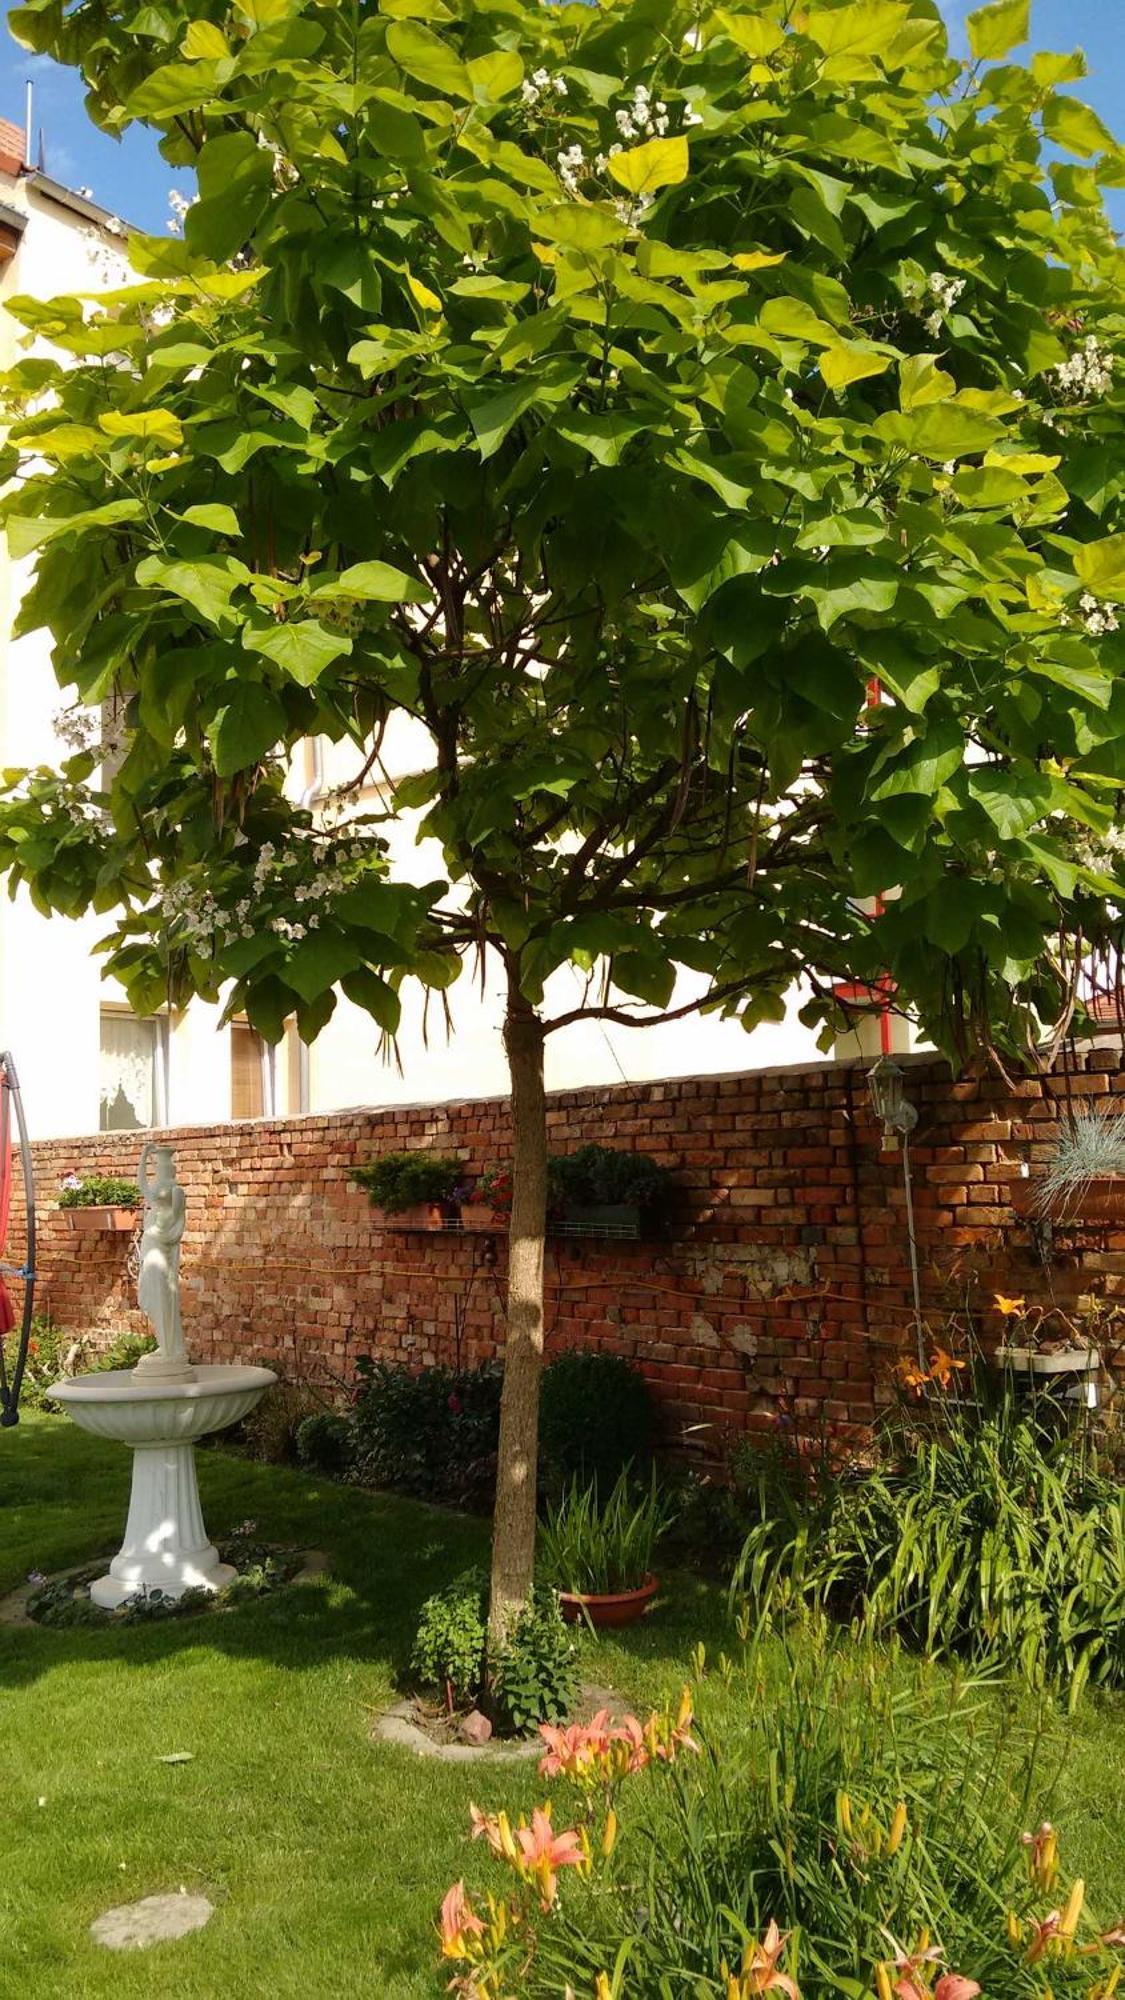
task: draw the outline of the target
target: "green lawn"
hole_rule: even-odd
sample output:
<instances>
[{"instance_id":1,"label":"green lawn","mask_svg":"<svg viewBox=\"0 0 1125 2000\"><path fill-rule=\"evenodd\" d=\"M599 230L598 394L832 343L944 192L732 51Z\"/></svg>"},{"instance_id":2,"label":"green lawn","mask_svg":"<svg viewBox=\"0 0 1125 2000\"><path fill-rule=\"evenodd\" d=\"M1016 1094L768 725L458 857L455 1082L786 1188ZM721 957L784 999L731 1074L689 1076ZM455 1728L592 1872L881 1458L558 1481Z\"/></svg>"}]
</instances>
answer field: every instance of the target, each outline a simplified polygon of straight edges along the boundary
<instances>
[{"instance_id":1,"label":"green lawn","mask_svg":"<svg viewBox=\"0 0 1125 2000\"><path fill-rule=\"evenodd\" d=\"M485 1551L485 1525L404 1501L363 1493L206 1451L199 1469L209 1529L221 1535L249 1515L265 1538L327 1549L333 1576L215 1618L101 1632L0 1631L0 1993L22 1996L272 1996L385 1996L390 2000L440 1993L432 1921L443 1890L458 1874L487 1874L466 1841L467 1804L527 1806L539 1788L532 1769L443 1767L367 1740L368 1715L391 1697L423 1596ZM0 1436L0 1595L34 1567L50 1571L114 1546L127 1499L128 1455L56 1419L30 1418ZM1067 1754L1062 1795L1051 1808L1065 1825L1067 1864L1083 1869L1106 1916L1125 1911L1125 1702L1088 1702L1075 1723L1055 1723L1053 1751ZM707 1641L712 1661L729 1640L721 1593L692 1578L676 1577L670 1599L638 1632L591 1649L586 1671L644 1707L679 1689L696 1639ZM144 1954L110 1954L91 1944L88 1923L108 1905L183 1886L208 1893L218 1910L205 1932ZM710 1674L699 1696L705 1727L728 1736L738 1729L739 1702ZM166 1766L160 1756L186 1750L192 1762Z\"/></svg>"}]
</instances>

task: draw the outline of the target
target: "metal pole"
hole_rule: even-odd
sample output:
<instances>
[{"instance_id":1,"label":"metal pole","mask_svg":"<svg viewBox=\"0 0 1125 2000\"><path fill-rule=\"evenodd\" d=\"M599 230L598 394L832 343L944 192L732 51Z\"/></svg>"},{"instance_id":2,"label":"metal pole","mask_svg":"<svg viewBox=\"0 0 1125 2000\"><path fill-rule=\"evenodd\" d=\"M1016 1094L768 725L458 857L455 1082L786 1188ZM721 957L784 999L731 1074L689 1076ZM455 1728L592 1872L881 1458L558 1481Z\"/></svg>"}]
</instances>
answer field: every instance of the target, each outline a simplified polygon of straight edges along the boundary
<instances>
[{"instance_id":1,"label":"metal pole","mask_svg":"<svg viewBox=\"0 0 1125 2000\"><path fill-rule=\"evenodd\" d=\"M908 1239L912 1280L917 1351L919 1366L924 1372L926 1365L923 1332L920 1286L909 1158L909 1128L902 1130L902 1153Z\"/></svg>"},{"instance_id":2,"label":"metal pole","mask_svg":"<svg viewBox=\"0 0 1125 2000\"><path fill-rule=\"evenodd\" d=\"M18 1423L18 1404L27 1355L33 1317L36 1267L36 1232L33 1165L30 1144L17 1072L10 1051L0 1054L0 1069L4 1072L17 1123L27 1212L25 1263L23 1273L25 1287L20 1341L10 1383L3 1397L3 1406L0 1410L0 1427L12 1427Z\"/></svg>"}]
</instances>

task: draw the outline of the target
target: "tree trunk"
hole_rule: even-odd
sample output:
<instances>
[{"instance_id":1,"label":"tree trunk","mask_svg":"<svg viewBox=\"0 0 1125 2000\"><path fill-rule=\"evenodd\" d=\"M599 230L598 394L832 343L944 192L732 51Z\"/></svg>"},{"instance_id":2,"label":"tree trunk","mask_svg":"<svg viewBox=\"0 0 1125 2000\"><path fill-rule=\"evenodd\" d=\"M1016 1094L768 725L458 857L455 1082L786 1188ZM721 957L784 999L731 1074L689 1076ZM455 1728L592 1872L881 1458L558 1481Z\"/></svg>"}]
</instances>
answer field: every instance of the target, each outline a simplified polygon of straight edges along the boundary
<instances>
[{"instance_id":1,"label":"tree trunk","mask_svg":"<svg viewBox=\"0 0 1125 2000\"><path fill-rule=\"evenodd\" d=\"M535 1011L518 993L511 993L504 1032L510 1074L514 1148L506 1341L493 1532L489 1634L490 1650L500 1648L532 1589L535 1546L539 1396L544 1329L543 1283L547 1185L547 1151L543 1027Z\"/></svg>"}]
</instances>

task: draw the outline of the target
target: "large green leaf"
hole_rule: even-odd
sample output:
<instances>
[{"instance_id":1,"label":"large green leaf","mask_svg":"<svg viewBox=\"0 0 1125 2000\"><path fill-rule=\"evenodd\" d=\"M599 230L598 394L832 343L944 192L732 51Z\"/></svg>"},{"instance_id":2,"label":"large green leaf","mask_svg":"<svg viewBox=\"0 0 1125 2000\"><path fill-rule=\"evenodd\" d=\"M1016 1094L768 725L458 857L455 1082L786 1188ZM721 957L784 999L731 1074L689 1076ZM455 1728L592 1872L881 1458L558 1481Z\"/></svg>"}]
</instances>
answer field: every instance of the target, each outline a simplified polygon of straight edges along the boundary
<instances>
[{"instance_id":1,"label":"large green leaf","mask_svg":"<svg viewBox=\"0 0 1125 2000\"><path fill-rule=\"evenodd\" d=\"M984 6L969 15L967 25L970 50L976 60L1000 59L1029 36L1030 0L995 0L995 4Z\"/></svg>"},{"instance_id":2,"label":"large green leaf","mask_svg":"<svg viewBox=\"0 0 1125 2000\"><path fill-rule=\"evenodd\" d=\"M387 29L387 48L392 58L406 74L436 91L472 103L478 94L471 73L447 42L421 22L415 20L393 21Z\"/></svg>"},{"instance_id":3,"label":"large green leaf","mask_svg":"<svg viewBox=\"0 0 1125 2000\"><path fill-rule=\"evenodd\" d=\"M228 698L208 726L207 732L216 771L221 778L255 766L275 750L284 737L286 728L285 711L276 696L258 682L243 680L231 685Z\"/></svg>"},{"instance_id":4,"label":"large green leaf","mask_svg":"<svg viewBox=\"0 0 1125 2000\"><path fill-rule=\"evenodd\" d=\"M347 634L327 628L315 619L306 618L276 625L263 631L248 626L244 633L244 644L251 651L269 658L292 679L307 687L312 687L335 661L351 652L353 643Z\"/></svg>"},{"instance_id":5,"label":"large green leaf","mask_svg":"<svg viewBox=\"0 0 1125 2000\"><path fill-rule=\"evenodd\" d=\"M1103 149L1112 150L1115 146L1114 137L1093 109L1068 96L1056 95L1049 99L1043 110L1043 129L1046 136L1055 144L1083 156L1089 156Z\"/></svg>"},{"instance_id":6,"label":"large green leaf","mask_svg":"<svg viewBox=\"0 0 1125 2000\"><path fill-rule=\"evenodd\" d=\"M249 572L244 564L229 556L202 555L194 558L145 557L137 566L136 581L144 587L167 591L191 607L207 623L216 627L228 625L231 614L231 599L235 588L248 580Z\"/></svg>"},{"instance_id":7,"label":"large green leaf","mask_svg":"<svg viewBox=\"0 0 1125 2000\"><path fill-rule=\"evenodd\" d=\"M1086 544L1077 550L1074 559L1075 571L1087 588L1097 596L1118 600L1125 599L1125 531L1096 542Z\"/></svg>"},{"instance_id":8,"label":"large green leaf","mask_svg":"<svg viewBox=\"0 0 1125 2000\"><path fill-rule=\"evenodd\" d=\"M433 594L418 580L410 578L404 572L385 562L372 560L352 565L335 576L322 582L315 575L309 579L310 593L318 599L335 600L343 599L382 603L423 602Z\"/></svg>"},{"instance_id":9,"label":"large green leaf","mask_svg":"<svg viewBox=\"0 0 1125 2000\"><path fill-rule=\"evenodd\" d=\"M3 524L10 554L18 559L61 538L84 534L98 527L109 526L139 519L145 510L137 498L105 502L75 515L49 515L29 516L16 513L7 513Z\"/></svg>"},{"instance_id":10,"label":"large green leaf","mask_svg":"<svg viewBox=\"0 0 1125 2000\"><path fill-rule=\"evenodd\" d=\"M687 140L681 134L674 137L656 138L614 154L609 160L609 172L617 184L633 195L648 194L686 179L689 167L689 152Z\"/></svg>"}]
</instances>

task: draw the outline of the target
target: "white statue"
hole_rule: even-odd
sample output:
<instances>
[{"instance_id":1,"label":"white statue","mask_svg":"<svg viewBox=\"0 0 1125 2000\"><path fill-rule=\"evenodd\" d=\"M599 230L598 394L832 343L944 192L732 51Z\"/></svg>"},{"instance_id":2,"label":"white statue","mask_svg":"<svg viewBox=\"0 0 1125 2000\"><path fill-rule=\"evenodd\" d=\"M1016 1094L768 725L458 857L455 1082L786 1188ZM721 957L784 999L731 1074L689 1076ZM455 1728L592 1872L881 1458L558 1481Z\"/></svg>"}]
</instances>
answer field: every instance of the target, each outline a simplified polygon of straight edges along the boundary
<instances>
[{"instance_id":1,"label":"white statue","mask_svg":"<svg viewBox=\"0 0 1125 2000\"><path fill-rule=\"evenodd\" d=\"M179 1289L180 1248L186 1221L186 1196L174 1177L174 1154L169 1146L149 1143L142 1150L137 1174L144 1200L144 1222L139 1255L138 1303L150 1321L157 1343L157 1353L142 1356L135 1373L172 1380L191 1380L195 1373L188 1362L180 1312ZM155 1172L149 1172L150 1162L155 1162Z\"/></svg>"}]
</instances>

